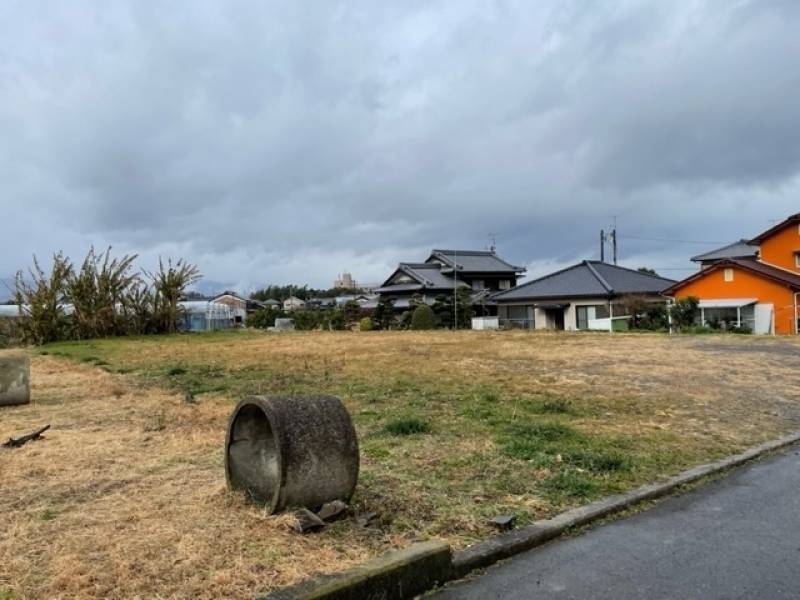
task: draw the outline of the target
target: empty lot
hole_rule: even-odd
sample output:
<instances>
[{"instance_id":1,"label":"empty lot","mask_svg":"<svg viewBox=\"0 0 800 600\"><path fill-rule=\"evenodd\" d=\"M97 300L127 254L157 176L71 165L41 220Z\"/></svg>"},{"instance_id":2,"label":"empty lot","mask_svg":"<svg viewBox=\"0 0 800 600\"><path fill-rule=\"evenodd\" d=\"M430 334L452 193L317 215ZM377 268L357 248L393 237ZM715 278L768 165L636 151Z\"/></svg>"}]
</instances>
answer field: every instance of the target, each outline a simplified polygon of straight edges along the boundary
<instances>
[{"instance_id":1,"label":"empty lot","mask_svg":"<svg viewBox=\"0 0 800 600\"><path fill-rule=\"evenodd\" d=\"M486 519L510 511L523 522L550 515L572 505L655 479L800 427L800 344L798 340L724 336L467 332L323 332L280 334L249 332L103 340L58 344L31 350L34 406L0 409L0 434L4 437L49 422L52 426L45 440L0 453L0 529L6 532L0 550L0 584L19 597L192 597L249 596L318 571L334 570L419 539L442 536L458 546L492 534ZM363 467L352 510L378 512L377 524L364 530L351 517L311 537L289 532L286 515L273 517L225 490L221 456L226 420L235 400L247 393L332 393L341 397L353 416L360 438Z\"/></svg>"}]
</instances>

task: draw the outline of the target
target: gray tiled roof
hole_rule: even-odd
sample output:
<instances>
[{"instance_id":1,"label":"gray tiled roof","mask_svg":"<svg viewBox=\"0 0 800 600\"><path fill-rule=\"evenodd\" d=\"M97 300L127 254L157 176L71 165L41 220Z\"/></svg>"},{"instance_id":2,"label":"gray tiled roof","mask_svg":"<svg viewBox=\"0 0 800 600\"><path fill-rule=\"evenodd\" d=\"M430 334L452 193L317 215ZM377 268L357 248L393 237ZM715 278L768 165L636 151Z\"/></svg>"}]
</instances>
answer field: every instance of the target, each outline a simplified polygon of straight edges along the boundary
<instances>
[{"instance_id":1,"label":"gray tiled roof","mask_svg":"<svg viewBox=\"0 0 800 600\"><path fill-rule=\"evenodd\" d=\"M442 273L439 265L423 263L400 263L400 268L419 281L426 287L439 289L442 288L448 289L454 287L454 279Z\"/></svg>"},{"instance_id":2,"label":"gray tiled roof","mask_svg":"<svg viewBox=\"0 0 800 600\"><path fill-rule=\"evenodd\" d=\"M441 289L452 290L455 283L453 278L448 275L441 272L441 268L438 264L418 263L400 263L396 271L401 271L417 282L417 284L411 283L393 284L386 282L377 291L381 292L394 291L405 291L422 288L431 289ZM468 287L466 283L459 281L459 287Z\"/></svg>"},{"instance_id":3,"label":"gray tiled roof","mask_svg":"<svg viewBox=\"0 0 800 600\"><path fill-rule=\"evenodd\" d=\"M699 262L715 260L719 260L727 258L748 258L757 256L757 246L750 245L748 240L742 239L728 245L691 258L692 262Z\"/></svg>"},{"instance_id":4,"label":"gray tiled roof","mask_svg":"<svg viewBox=\"0 0 800 600\"><path fill-rule=\"evenodd\" d=\"M526 268L513 265L501 259L493 251L456 250L434 249L427 262L438 260L451 267L457 264L459 273L477 272L475 273L491 273L495 272L502 273L524 272Z\"/></svg>"},{"instance_id":5,"label":"gray tiled roof","mask_svg":"<svg viewBox=\"0 0 800 600\"><path fill-rule=\"evenodd\" d=\"M674 284L672 280L597 261L584 261L576 265L493 295L493 299L500 302L524 299L568 298L572 297L608 297L629 293L644 293L657 294Z\"/></svg>"}]
</instances>

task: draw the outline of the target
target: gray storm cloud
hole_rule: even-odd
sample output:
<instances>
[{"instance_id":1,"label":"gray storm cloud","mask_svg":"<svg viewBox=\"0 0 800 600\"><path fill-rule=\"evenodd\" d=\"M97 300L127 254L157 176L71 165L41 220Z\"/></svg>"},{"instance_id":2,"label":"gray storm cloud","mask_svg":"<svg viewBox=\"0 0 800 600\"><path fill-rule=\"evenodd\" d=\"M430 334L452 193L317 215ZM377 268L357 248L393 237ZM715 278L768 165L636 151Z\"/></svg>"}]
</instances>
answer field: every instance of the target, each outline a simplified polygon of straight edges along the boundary
<instances>
[{"instance_id":1,"label":"gray storm cloud","mask_svg":"<svg viewBox=\"0 0 800 600\"><path fill-rule=\"evenodd\" d=\"M800 9L795 1L604 2L589 6L581 2L204 2L28 2L0 6L0 202L2 206L0 278L59 248L78 258L90 244L138 253L151 264L159 254L183 255L198 263L208 279L240 286L294 282L326 287L337 272L350 269L360 280L380 280L397 260L421 259L432 246L482 247L496 231L502 255L537 272L596 254L598 231L618 215L623 260L632 266L685 267L687 257L709 246L634 239L643 237L716 242L756 234L773 220L799 210L800 116L795 100L800 94Z\"/></svg>"}]
</instances>

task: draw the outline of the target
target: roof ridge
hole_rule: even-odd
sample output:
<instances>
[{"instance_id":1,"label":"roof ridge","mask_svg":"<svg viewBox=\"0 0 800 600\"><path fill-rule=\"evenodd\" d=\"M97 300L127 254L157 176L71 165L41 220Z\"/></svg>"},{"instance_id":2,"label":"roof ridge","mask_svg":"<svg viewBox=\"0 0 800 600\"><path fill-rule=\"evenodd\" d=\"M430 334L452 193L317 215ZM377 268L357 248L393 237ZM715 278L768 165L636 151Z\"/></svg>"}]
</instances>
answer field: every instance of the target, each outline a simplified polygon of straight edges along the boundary
<instances>
[{"instance_id":1,"label":"roof ridge","mask_svg":"<svg viewBox=\"0 0 800 600\"><path fill-rule=\"evenodd\" d=\"M445 249L433 249L431 253L447 254L445 255L454 254L475 255L496 256L496 253L488 250L467 250Z\"/></svg>"},{"instance_id":2,"label":"roof ridge","mask_svg":"<svg viewBox=\"0 0 800 600\"><path fill-rule=\"evenodd\" d=\"M774 233L781 231L786 227L793 223L800 222L800 213L796 213L791 215L790 215L784 220L751 239L749 242L752 245L759 244L764 239L771 236Z\"/></svg>"},{"instance_id":3,"label":"roof ridge","mask_svg":"<svg viewBox=\"0 0 800 600\"><path fill-rule=\"evenodd\" d=\"M589 260L584 260L583 262L594 276L596 277L601 284L609 293L613 293L614 289L597 271Z\"/></svg>"},{"instance_id":4,"label":"roof ridge","mask_svg":"<svg viewBox=\"0 0 800 600\"><path fill-rule=\"evenodd\" d=\"M590 262L596 264L601 264L608 267L626 271L653 278L669 281L675 281L657 274L641 271L638 269L631 268L618 265L614 265L603 261L595 260L590 260L586 262Z\"/></svg>"},{"instance_id":5,"label":"roof ridge","mask_svg":"<svg viewBox=\"0 0 800 600\"><path fill-rule=\"evenodd\" d=\"M418 263L410 262L402 262L397 264L401 265L410 266L418 268L439 268L439 265L428 263L422 262Z\"/></svg>"}]
</instances>

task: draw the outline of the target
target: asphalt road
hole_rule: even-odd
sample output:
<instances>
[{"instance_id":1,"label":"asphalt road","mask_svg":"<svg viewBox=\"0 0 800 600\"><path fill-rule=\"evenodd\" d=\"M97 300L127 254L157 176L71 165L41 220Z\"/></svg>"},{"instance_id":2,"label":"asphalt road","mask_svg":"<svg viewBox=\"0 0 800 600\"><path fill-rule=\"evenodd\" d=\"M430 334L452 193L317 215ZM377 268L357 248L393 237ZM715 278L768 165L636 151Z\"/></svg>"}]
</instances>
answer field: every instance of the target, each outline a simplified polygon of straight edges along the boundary
<instances>
[{"instance_id":1,"label":"asphalt road","mask_svg":"<svg viewBox=\"0 0 800 600\"><path fill-rule=\"evenodd\" d=\"M738 470L723 479L663 501L651 509L599 527L577 537L560 539L489 569L484 575L451 586L431 596L435 600L458 599L610 599L770 599L800 599L800 448L795 446L778 455Z\"/></svg>"}]
</instances>

